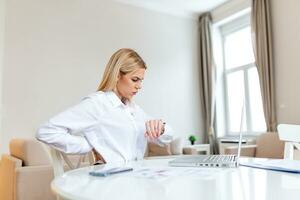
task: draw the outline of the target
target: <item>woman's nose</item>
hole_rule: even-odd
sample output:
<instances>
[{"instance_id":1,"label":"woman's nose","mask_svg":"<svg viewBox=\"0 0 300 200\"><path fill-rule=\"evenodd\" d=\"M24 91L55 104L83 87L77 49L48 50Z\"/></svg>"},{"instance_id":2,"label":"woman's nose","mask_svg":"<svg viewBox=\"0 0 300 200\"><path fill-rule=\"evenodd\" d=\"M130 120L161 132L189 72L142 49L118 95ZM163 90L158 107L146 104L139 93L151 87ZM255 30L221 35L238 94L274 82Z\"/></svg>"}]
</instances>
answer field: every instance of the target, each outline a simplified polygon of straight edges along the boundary
<instances>
[{"instance_id":1,"label":"woman's nose","mask_svg":"<svg viewBox=\"0 0 300 200\"><path fill-rule=\"evenodd\" d=\"M142 87L142 84L140 82L136 84L136 88L139 89L143 88Z\"/></svg>"}]
</instances>

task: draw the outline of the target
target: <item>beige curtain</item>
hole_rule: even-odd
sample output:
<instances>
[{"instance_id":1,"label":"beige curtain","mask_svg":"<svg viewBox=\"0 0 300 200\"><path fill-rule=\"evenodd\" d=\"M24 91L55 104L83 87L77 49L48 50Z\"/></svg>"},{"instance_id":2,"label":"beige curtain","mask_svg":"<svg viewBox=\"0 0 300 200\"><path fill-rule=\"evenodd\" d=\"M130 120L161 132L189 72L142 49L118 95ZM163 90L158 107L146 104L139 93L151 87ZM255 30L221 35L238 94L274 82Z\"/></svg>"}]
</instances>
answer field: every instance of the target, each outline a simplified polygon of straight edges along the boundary
<instances>
[{"instance_id":1,"label":"beige curtain","mask_svg":"<svg viewBox=\"0 0 300 200\"><path fill-rule=\"evenodd\" d=\"M211 146L211 150L213 153L217 153L217 149L215 132L213 127L214 123L215 93L215 66L213 60L212 50L211 31L211 17L210 13L204 13L199 17L200 41L200 92L204 114L205 132L206 130L205 139L205 143L209 142Z\"/></svg>"},{"instance_id":2,"label":"beige curtain","mask_svg":"<svg viewBox=\"0 0 300 200\"><path fill-rule=\"evenodd\" d=\"M263 106L266 123L267 131L276 131L277 122L276 117L276 112L274 80L274 68L273 61L271 29L270 8L270 0L252 0L251 26L252 32L252 39L254 50L255 58L259 76L261 90L263 102Z\"/></svg>"}]
</instances>

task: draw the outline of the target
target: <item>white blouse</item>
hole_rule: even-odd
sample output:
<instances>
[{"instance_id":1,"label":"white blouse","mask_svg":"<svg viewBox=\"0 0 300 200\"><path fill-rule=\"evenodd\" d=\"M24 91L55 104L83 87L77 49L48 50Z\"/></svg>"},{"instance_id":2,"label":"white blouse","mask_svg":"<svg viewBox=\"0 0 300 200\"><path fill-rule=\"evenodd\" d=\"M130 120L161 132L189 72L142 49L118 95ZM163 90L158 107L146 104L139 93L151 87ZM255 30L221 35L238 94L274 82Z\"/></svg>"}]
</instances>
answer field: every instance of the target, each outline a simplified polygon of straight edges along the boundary
<instances>
[{"instance_id":1,"label":"white blouse","mask_svg":"<svg viewBox=\"0 0 300 200\"><path fill-rule=\"evenodd\" d=\"M143 158L146 149L147 139L144 135L146 131L145 122L151 119L140 107L133 103L123 104L114 92L96 92L84 98L79 104L72 107L52 118L38 129L36 137L39 140L57 149L66 153L72 153L79 154L88 152L93 148L100 153L107 163L112 162L135 160ZM172 142L172 132L169 126L166 125L164 134L154 141L159 144Z\"/></svg>"}]
</instances>

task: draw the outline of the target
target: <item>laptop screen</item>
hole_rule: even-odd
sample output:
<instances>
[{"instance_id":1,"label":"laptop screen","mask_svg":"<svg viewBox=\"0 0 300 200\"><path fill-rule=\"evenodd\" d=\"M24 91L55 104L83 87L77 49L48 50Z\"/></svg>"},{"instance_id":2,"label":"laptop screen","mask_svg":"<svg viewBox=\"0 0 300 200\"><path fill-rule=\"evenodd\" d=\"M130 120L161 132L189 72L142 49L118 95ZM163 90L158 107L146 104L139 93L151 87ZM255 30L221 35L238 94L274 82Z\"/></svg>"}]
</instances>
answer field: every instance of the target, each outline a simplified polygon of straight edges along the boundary
<instances>
[{"instance_id":1,"label":"laptop screen","mask_svg":"<svg viewBox=\"0 0 300 200\"><path fill-rule=\"evenodd\" d=\"M243 123L244 116L245 102L243 101L242 109L241 114L240 129L239 136L238 151L237 158L239 159L240 157L242 141L242 137Z\"/></svg>"}]
</instances>

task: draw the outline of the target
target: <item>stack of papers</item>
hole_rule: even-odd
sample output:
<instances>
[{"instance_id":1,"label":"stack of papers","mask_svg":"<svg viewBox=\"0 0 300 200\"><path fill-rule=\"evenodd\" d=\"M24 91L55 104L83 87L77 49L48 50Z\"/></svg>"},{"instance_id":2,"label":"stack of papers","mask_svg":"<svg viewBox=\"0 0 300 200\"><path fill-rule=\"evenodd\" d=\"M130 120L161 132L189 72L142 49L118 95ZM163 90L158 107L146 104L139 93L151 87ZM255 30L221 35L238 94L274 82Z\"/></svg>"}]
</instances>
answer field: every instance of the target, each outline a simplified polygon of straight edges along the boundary
<instances>
[{"instance_id":1,"label":"stack of papers","mask_svg":"<svg viewBox=\"0 0 300 200\"><path fill-rule=\"evenodd\" d=\"M292 160L276 159L272 159L264 160L256 159L252 161L241 161L239 165L244 166L258 168L272 170L279 171L295 173L300 173L300 161L296 160Z\"/></svg>"}]
</instances>

